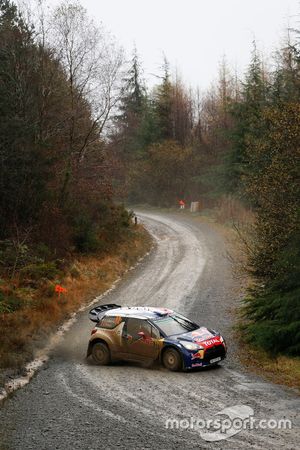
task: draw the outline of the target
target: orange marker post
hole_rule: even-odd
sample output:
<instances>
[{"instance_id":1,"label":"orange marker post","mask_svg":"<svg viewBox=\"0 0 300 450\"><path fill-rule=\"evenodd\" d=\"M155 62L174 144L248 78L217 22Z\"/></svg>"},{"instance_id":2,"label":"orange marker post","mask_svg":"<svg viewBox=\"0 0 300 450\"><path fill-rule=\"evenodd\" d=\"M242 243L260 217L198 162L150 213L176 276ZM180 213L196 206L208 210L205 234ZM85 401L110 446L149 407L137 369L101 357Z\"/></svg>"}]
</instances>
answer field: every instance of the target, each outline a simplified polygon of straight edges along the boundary
<instances>
[{"instance_id":1,"label":"orange marker post","mask_svg":"<svg viewBox=\"0 0 300 450\"><path fill-rule=\"evenodd\" d=\"M56 285L55 287L55 291L58 295L59 298L62 295L60 294L65 294L67 293L67 289L59 285Z\"/></svg>"}]
</instances>

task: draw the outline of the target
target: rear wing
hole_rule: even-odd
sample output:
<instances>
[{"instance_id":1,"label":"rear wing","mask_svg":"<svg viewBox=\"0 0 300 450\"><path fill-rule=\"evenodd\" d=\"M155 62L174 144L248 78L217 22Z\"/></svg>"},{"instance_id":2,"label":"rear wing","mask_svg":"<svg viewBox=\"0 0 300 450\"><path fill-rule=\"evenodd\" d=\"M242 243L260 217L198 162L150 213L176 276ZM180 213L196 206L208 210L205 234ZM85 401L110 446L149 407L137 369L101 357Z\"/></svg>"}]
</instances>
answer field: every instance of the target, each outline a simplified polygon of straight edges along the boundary
<instances>
[{"instance_id":1,"label":"rear wing","mask_svg":"<svg viewBox=\"0 0 300 450\"><path fill-rule=\"evenodd\" d=\"M101 305L97 306L89 311L89 319L92 321L97 323L102 317L106 311L113 309L121 308L121 306L116 304L104 304L106 305Z\"/></svg>"}]
</instances>

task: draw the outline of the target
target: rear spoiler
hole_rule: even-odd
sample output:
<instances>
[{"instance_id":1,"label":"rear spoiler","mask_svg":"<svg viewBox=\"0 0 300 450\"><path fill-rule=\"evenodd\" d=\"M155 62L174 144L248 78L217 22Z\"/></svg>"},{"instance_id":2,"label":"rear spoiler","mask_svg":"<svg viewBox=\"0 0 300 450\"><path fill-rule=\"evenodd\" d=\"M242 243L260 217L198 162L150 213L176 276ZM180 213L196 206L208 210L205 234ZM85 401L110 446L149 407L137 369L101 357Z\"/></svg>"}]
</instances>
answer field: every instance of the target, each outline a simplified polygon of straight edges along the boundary
<instances>
[{"instance_id":1,"label":"rear spoiler","mask_svg":"<svg viewBox=\"0 0 300 450\"><path fill-rule=\"evenodd\" d=\"M89 319L92 321L97 323L102 317L105 312L109 310L114 309L121 308L121 306L116 304L104 304L106 305L101 305L97 306L89 311Z\"/></svg>"}]
</instances>

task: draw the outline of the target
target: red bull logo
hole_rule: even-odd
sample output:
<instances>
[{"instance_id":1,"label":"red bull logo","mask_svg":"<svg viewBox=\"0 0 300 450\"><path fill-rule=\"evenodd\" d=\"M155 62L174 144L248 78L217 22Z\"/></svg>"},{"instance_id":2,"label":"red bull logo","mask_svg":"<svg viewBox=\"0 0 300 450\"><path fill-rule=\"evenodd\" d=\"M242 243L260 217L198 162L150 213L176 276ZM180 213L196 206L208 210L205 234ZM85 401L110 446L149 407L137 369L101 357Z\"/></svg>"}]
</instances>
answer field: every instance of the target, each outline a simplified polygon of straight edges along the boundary
<instances>
[{"instance_id":1,"label":"red bull logo","mask_svg":"<svg viewBox=\"0 0 300 450\"><path fill-rule=\"evenodd\" d=\"M203 359L204 355L204 351L202 348L200 351L199 349L196 353L192 354L191 358L192 360L197 359Z\"/></svg>"}]
</instances>

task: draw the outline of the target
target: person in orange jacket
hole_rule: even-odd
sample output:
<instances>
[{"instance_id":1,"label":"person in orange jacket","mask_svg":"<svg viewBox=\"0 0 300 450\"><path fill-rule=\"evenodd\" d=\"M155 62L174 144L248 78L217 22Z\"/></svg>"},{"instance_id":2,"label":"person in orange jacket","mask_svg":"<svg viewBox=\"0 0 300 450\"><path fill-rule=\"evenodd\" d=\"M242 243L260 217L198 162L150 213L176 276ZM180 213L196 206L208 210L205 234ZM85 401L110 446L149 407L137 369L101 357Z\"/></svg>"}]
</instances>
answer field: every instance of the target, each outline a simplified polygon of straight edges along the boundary
<instances>
[{"instance_id":1,"label":"person in orange jacket","mask_svg":"<svg viewBox=\"0 0 300 450\"><path fill-rule=\"evenodd\" d=\"M181 200L179 201L180 209L185 209L185 204L184 200Z\"/></svg>"}]
</instances>

